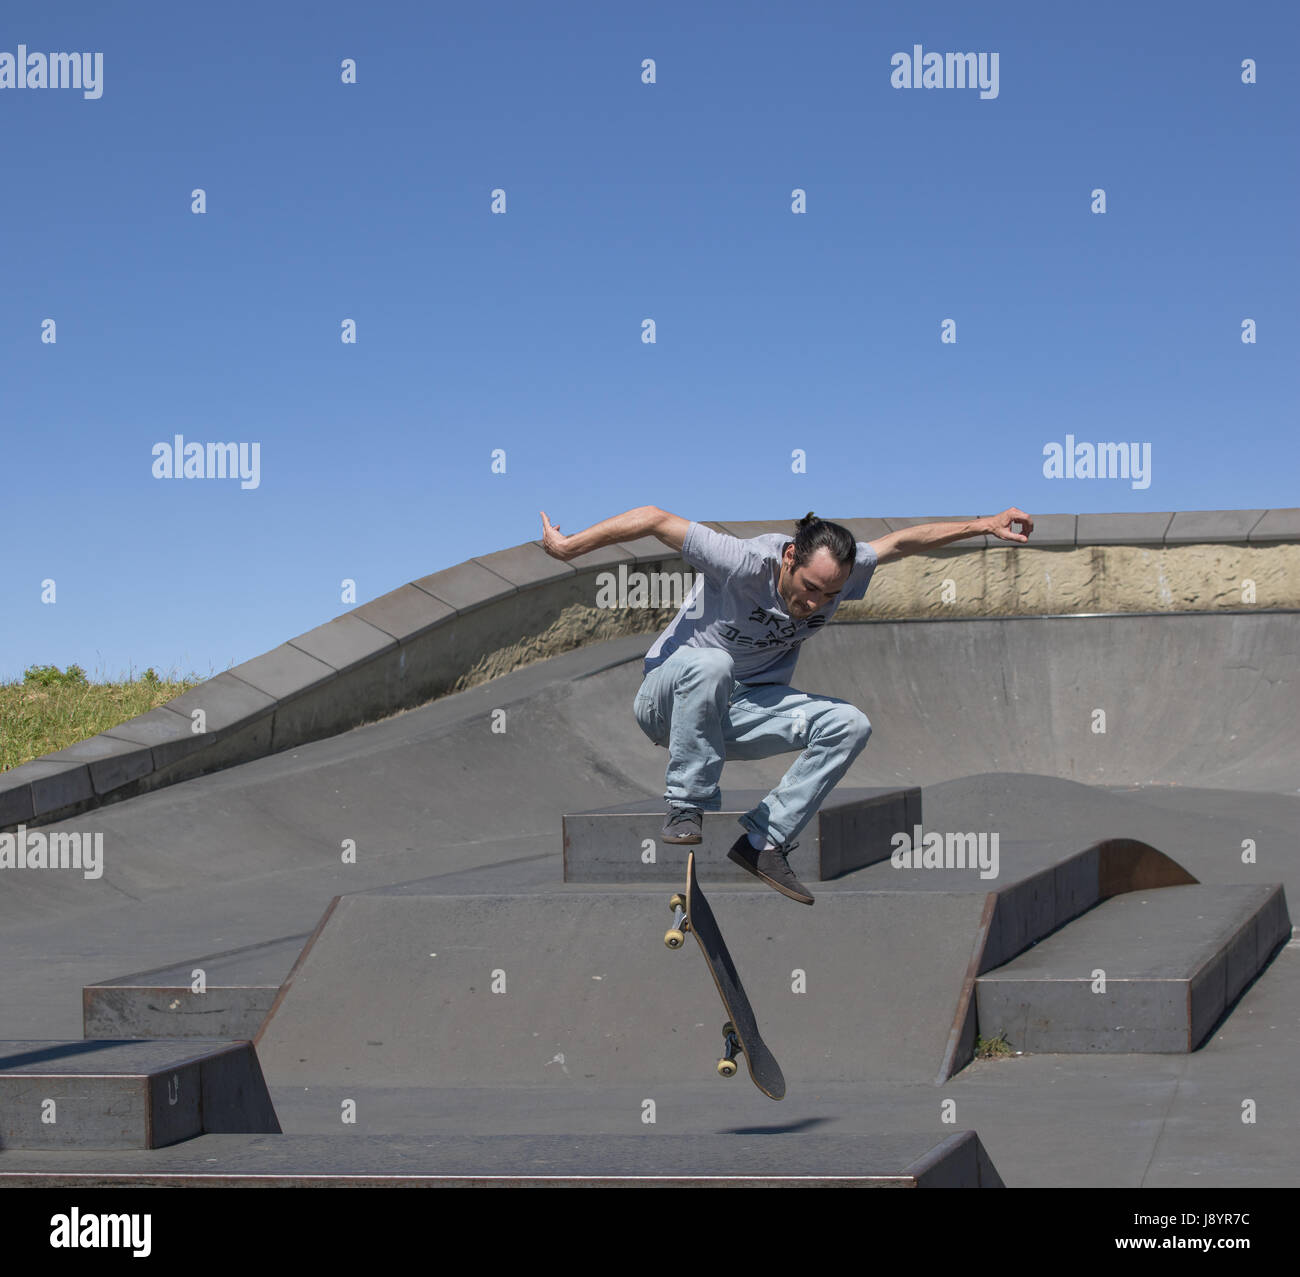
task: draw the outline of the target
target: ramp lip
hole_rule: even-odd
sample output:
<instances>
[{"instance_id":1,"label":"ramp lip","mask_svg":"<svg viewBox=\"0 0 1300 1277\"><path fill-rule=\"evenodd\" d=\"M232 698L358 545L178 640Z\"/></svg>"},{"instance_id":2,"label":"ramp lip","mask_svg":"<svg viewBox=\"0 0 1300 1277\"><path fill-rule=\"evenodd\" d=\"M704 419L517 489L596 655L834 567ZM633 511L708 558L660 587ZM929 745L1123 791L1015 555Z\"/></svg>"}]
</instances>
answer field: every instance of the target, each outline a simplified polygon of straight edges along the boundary
<instances>
[{"instance_id":1,"label":"ramp lip","mask_svg":"<svg viewBox=\"0 0 1300 1277\"><path fill-rule=\"evenodd\" d=\"M830 620L832 625L913 624L976 622L1036 621L1087 619L1162 618L1193 618L1272 615L1300 616L1300 608L1277 607L1273 608L1226 608L1206 610L1157 611L1159 610L1058 613L1021 613L880 617L856 617L836 615Z\"/></svg>"}]
</instances>

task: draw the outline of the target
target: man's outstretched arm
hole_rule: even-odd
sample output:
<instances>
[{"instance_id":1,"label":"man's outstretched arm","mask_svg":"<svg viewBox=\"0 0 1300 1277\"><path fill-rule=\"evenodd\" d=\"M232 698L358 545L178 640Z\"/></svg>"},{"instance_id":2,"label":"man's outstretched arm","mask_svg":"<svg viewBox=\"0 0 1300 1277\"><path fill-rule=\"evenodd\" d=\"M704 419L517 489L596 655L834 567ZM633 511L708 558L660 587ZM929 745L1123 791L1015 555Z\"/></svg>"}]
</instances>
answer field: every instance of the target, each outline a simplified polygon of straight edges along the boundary
<instances>
[{"instance_id":1,"label":"man's outstretched arm","mask_svg":"<svg viewBox=\"0 0 1300 1277\"><path fill-rule=\"evenodd\" d=\"M582 531L566 536L561 534L558 525L552 525L544 511L540 512L543 525L543 547L550 556L566 561L589 552L620 541L631 541L648 535L654 536L676 551L681 551L690 521L653 506L643 506L605 520Z\"/></svg>"},{"instance_id":2,"label":"man's outstretched arm","mask_svg":"<svg viewBox=\"0 0 1300 1277\"><path fill-rule=\"evenodd\" d=\"M990 534L1004 540L1022 543L1027 541L1033 529L1032 518L1017 508L1011 507L999 514L962 522L921 524L891 533L870 543L876 551L879 563L885 563L909 555L932 550L955 541L978 535ZM1019 525L1023 531L1015 531L1013 525Z\"/></svg>"}]
</instances>

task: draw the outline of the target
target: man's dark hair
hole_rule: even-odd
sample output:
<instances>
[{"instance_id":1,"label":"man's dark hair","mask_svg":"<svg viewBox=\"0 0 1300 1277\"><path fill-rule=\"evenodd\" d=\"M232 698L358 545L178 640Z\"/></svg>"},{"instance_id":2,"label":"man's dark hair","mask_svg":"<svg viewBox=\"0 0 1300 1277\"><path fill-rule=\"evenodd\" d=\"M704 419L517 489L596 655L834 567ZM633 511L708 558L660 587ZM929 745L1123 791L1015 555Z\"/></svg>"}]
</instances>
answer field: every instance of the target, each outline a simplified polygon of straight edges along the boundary
<instances>
[{"instance_id":1,"label":"man's dark hair","mask_svg":"<svg viewBox=\"0 0 1300 1277\"><path fill-rule=\"evenodd\" d=\"M855 539L850 531L841 525L818 518L810 512L797 522L794 542L794 564L796 568L804 566L818 548L826 548L839 567L851 566L855 563L857 551Z\"/></svg>"}]
</instances>

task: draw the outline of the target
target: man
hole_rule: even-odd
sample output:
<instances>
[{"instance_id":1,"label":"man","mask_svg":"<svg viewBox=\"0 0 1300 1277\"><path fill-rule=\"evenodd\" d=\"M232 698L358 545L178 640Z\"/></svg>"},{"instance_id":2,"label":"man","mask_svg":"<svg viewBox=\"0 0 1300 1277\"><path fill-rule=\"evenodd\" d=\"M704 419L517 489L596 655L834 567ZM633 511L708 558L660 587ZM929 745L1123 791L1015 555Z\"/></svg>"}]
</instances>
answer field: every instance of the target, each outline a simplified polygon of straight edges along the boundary
<instances>
[{"instance_id":1,"label":"man","mask_svg":"<svg viewBox=\"0 0 1300 1277\"><path fill-rule=\"evenodd\" d=\"M848 529L810 514L798 522L794 540L777 533L741 540L647 505L563 537L542 511L544 550L564 561L613 543L653 535L700 572L677 615L647 652L633 713L650 741L667 749L665 842L700 843L703 811L721 809L719 780L725 758L753 759L802 750L775 789L739 820L745 830L727 854L730 859L789 898L811 905L814 899L788 866L795 839L866 744L872 728L864 713L841 699L802 693L790 685L800 645L827 623L841 601L863 598L876 566L975 535L990 534L1007 541L1027 542L1033 520L1017 508L965 522L924 524L896 531L871 542L856 542Z\"/></svg>"}]
</instances>

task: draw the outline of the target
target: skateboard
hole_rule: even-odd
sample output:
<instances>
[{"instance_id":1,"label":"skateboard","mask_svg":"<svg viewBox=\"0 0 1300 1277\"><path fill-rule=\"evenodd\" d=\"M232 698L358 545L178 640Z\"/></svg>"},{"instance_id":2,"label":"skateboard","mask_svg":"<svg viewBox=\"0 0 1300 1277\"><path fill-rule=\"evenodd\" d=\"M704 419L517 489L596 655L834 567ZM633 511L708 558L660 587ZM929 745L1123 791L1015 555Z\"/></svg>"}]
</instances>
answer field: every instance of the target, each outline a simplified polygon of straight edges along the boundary
<instances>
[{"instance_id":1,"label":"skateboard","mask_svg":"<svg viewBox=\"0 0 1300 1277\"><path fill-rule=\"evenodd\" d=\"M674 950L683 947L687 931L695 935L729 1018L723 1026L724 1053L717 1065L717 1073L726 1079L737 1074L736 1056L743 1052L753 1083L773 1100L783 1099L786 1088L780 1066L761 1038L752 1008L712 911L696 877L694 852L688 854L686 894L674 894L669 904L674 913L674 923L664 937L665 946Z\"/></svg>"}]
</instances>

